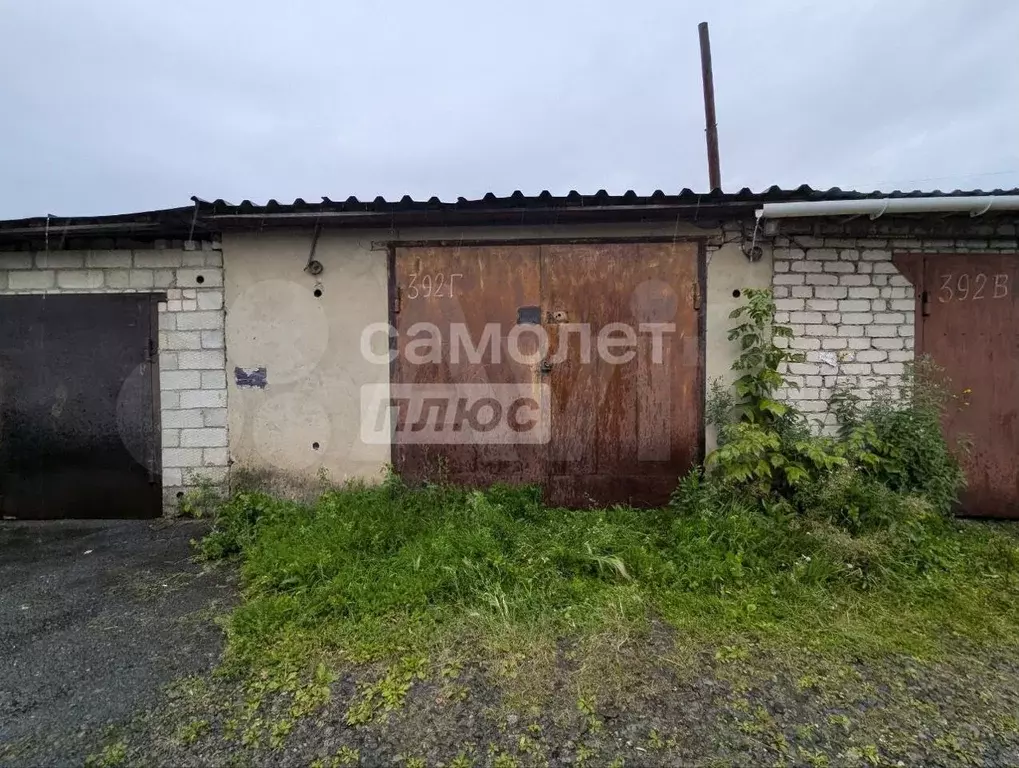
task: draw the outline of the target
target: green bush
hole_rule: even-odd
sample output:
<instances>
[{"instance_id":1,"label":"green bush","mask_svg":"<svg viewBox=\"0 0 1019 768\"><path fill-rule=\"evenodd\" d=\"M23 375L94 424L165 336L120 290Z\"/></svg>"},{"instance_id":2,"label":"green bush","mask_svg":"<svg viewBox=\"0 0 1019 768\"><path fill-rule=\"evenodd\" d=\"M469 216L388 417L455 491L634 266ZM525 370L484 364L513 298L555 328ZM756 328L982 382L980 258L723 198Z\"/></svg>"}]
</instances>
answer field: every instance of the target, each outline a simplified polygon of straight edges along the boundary
<instances>
[{"instance_id":1,"label":"green bush","mask_svg":"<svg viewBox=\"0 0 1019 768\"><path fill-rule=\"evenodd\" d=\"M794 509L805 515L821 518L854 534L904 524L907 519L928 519L923 510L949 514L965 479L958 462L942 436L941 422L949 397L947 388L927 361L910 370L898 392L882 396L865 405L850 392L836 392L832 405L840 424L838 438L812 434L806 419L789 403L779 403L775 398L776 389L788 383L781 374L782 365L801 359L776 344L776 339L792 337L788 328L774 324L775 306L769 291L747 290L747 304L730 314L740 322L729 333L730 340L738 341L742 351L732 368L740 374L734 385L736 397L714 382L708 410L719 424L719 447L705 459L710 481L723 484L745 502ZM674 500L683 505L682 494Z\"/></svg>"},{"instance_id":2,"label":"green bush","mask_svg":"<svg viewBox=\"0 0 1019 768\"><path fill-rule=\"evenodd\" d=\"M873 436L870 450L878 459L864 469L879 482L896 491L923 495L935 509L945 514L950 513L966 481L956 454L966 451L966 445L957 445L953 451L944 439L941 426L947 408L954 405L954 399L940 369L929 358L923 358L908 366L902 385L894 392L881 393L872 402L865 404L845 393L838 393L835 398L841 427L840 434L848 436L868 428Z\"/></svg>"}]
</instances>

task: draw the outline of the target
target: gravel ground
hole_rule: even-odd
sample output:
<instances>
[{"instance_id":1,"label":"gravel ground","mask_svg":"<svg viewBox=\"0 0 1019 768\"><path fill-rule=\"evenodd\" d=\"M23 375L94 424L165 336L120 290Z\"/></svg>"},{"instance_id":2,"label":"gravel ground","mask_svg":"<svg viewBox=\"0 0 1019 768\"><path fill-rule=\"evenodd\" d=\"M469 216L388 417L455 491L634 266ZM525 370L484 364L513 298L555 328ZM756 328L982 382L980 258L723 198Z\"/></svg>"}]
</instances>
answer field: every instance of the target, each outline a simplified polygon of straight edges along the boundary
<instances>
[{"instance_id":1,"label":"gravel ground","mask_svg":"<svg viewBox=\"0 0 1019 768\"><path fill-rule=\"evenodd\" d=\"M515 654L482 665L457 652L419 667L422 674L395 681L392 711L382 707L354 726L347 715L385 671L375 667L337 666L337 677L317 698L278 692L270 685L211 674L222 652L222 634L213 620L237 599L230 569L205 570L191 562L188 540L202 531L195 523L67 522L4 525L0 530L0 765L186 766L276 765L336 768L342 765L454 766L747 765L1019 765L1019 656L1008 650L959 651L937 662L923 663L907 657L833 662L804 652L768 652L749 643L712 648L687 644L660 624L641 636L611 639L596 652L597 668L567 643L554 651L553 663L535 676L532 661Z\"/></svg>"},{"instance_id":2,"label":"gravel ground","mask_svg":"<svg viewBox=\"0 0 1019 768\"><path fill-rule=\"evenodd\" d=\"M157 703L166 684L184 675L208 672L221 654L222 633L211 619L213 613L226 611L234 594L223 571L207 573L191 562L190 540L206 530L202 524L141 521L65 521L0 523L0 762L21 765L81 765L98 733Z\"/></svg>"}]
</instances>

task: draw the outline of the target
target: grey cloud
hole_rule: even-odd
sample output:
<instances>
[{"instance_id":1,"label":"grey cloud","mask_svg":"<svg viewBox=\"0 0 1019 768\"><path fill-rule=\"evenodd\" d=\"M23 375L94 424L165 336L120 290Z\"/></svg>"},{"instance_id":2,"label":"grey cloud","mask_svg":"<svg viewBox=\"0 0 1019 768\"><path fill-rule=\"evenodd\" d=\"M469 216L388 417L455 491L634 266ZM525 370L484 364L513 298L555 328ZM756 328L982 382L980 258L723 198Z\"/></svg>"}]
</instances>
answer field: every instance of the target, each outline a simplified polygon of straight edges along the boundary
<instances>
[{"instance_id":1,"label":"grey cloud","mask_svg":"<svg viewBox=\"0 0 1019 768\"><path fill-rule=\"evenodd\" d=\"M0 217L105 213L186 204L190 194L231 199L441 196L540 191L706 188L696 22L711 23L724 188L783 186L1019 187L1019 4L982 0L971 2L644 2L388 3L227 1L141 4L127 0L85 4L70 0L0 1L0 66L6 74L0 82Z\"/></svg>"}]
</instances>

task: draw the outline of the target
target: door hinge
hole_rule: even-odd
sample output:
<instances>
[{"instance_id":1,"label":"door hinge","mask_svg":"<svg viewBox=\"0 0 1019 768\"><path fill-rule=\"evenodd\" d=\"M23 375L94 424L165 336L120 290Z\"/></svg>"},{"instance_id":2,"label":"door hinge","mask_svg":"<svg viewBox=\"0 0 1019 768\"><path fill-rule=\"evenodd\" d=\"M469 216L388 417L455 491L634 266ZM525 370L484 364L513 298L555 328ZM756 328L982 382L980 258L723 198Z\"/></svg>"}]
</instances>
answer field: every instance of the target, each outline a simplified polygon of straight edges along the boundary
<instances>
[{"instance_id":1,"label":"door hinge","mask_svg":"<svg viewBox=\"0 0 1019 768\"><path fill-rule=\"evenodd\" d=\"M698 312L701 308L701 297L699 283L694 282L693 285L692 298L693 296L693 308Z\"/></svg>"},{"instance_id":2,"label":"door hinge","mask_svg":"<svg viewBox=\"0 0 1019 768\"><path fill-rule=\"evenodd\" d=\"M402 306L402 287L396 286L392 302L392 311L394 315L400 313Z\"/></svg>"},{"instance_id":3,"label":"door hinge","mask_svg":"<svg viewBox=\"0 0 1019 768\"><path fill-rule=\"evenodd\" d=\"M158 354L157 346L155 340L150 338L147 342L146 358L146 362L153 363L157 360Z\"/></svg>"},{"instance_id":4,"label":"door hinge","mask_svg":"<svg viewBox=\"0 0 1019 768\"><path fill-rule=\"evenodd\" d=\"M929 295L925 289L921 294L921 317L930 317L929 299Z\"/></svg>"}]
</instances>

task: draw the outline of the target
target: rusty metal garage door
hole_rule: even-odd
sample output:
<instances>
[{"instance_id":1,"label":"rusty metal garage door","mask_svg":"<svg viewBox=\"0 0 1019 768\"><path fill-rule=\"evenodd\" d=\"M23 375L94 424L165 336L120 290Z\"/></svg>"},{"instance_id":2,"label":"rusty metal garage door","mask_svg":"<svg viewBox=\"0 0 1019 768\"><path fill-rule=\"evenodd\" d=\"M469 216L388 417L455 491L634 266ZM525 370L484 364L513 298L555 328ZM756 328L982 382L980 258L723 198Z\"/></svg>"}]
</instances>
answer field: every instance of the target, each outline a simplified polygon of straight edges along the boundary
<instances>
[{"instance_id":1,"label":"rusty metal garage door","mask_svg":"<svg viewBox=\"0 0 1019 768\"><path fill-rule=\"evenodd\" d=\"M0 296L0 508L7 519L156 517L161 511L161 491L159 479L158 392L155 358L156 297L142 294L117 295Z\"/></svg>"},{"instance_id":2,"label":"rusty metal garage door","mask_svg":"<svg viewBox=\"0 0 1019 768\"><path fill-rule=\"evenodd\" d=\"M989 517L1019 517L1019 314L1015 294L1019 273L1019 256L1006 254L926 255L919 270L922 281L918 291L921 321L917 323L917 348L944 368L956 391L969 390L959 406L950 408L945 420L945 432L949 440L965 439L972 447L963 461L969 485L961 497L961 513Z\"/></svg>"},{"instance_id":3,"label":"rusty metal garage door","mask_svg":"<svg viewBox=\"0 0 1019 768\"><path fill-rule=\"evenodd\" d=\"M551 503L578 506L599 503L663 504L680 475L700 460L702 448L703 359L700 306L701 252L696 242L578 243L396 247L391 267L395 358L391 368L391 390L394 403L394 466L411 480L441 476L459 484L483 485L498 481L542 484Z\"/></svg>"}]
</instances>

